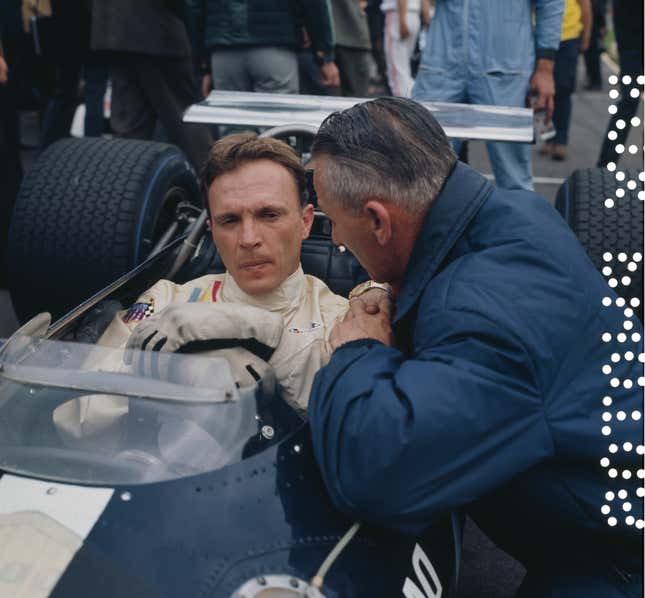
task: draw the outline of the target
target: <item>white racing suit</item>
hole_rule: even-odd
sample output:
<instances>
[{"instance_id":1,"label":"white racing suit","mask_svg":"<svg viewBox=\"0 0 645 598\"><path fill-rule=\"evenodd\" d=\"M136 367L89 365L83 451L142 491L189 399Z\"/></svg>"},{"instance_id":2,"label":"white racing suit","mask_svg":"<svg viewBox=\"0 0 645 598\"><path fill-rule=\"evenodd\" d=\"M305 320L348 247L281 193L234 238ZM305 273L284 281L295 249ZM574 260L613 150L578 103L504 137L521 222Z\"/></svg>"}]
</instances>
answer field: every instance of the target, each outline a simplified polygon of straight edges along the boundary
<instances>
[{"instance_id":1,"label":"white racing suit","mask_svg":"<svg viewBox=\"0 0 645 598\"><path fill-rule=\"evenodd\" d=\"M238 305L244 314L250 311L256 321L243 324L245 329L255 329L277 338L275 349L268 362L274 370L282 397L301 414L306 412L310 389L316 372L327 363L331 355L328 337L338 317L343 316L348 307L348 300L333 293L320 279L304 274L301 266L273 292L260 296L246 294L228 273L204 276L181 285L162 279L140 296L130 308L117 313L97 344L112 347L124 347L139 324L168 307L167 313L181 312L181 305L188 303L204 303L213 305L212 315L203 323L212 339L217 333L218 305L227 306L222 312L230 312L232 305ZM54 420L60 432L69 439L80 439L94 434L107 432L117 418L127 413L127 399L103 396L98 402L87 396L60 406L54 413ZM275 328L276 314L282 317L282 331L263 331L263 326ZM231 350L224 349L201 354L233 357ZM221 318L222 328L230 328L230 323ZM243 306L251 306L260 309L244 310Z\"/></svg>"}]
</instances>

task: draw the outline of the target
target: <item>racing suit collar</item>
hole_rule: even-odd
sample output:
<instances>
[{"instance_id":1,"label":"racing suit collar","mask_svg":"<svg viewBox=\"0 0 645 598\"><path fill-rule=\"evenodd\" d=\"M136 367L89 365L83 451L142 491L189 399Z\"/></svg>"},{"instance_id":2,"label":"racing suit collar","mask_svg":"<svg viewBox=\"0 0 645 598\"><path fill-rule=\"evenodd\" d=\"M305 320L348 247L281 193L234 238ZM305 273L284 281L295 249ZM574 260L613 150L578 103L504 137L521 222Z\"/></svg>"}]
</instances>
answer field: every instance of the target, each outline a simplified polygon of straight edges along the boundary
<instances>
[{"instance_id":1,"label":"racing suit collar","mask_svg":"<svg viewBox=\"0 0 645 598\"><path fill-rule=\"evenodd\" d=\"M284 315L291 309L296 309L299 304L299 300L304 288L305 276L300 264L295 272L288 277L282 284L273 291L262 295L251 295L242 290L231 275L226 271L222 286L221 293L222 301L247 304L271 311L280 312Z\"/></svg>"},{"instance_id":2,"label":"racing suit collar","mask_svg":"<svg viewBox=\"0 0 645 598\"><path fill-rule=\"evenodd\" d=\"M415 242L398 299L393 323L399 322L414 305L430 279L434 276L442 262L491 193L493 186L480 174L462 162L457 162L438 196L429 209L418 237Z\"/></svg>"}]
</instances>

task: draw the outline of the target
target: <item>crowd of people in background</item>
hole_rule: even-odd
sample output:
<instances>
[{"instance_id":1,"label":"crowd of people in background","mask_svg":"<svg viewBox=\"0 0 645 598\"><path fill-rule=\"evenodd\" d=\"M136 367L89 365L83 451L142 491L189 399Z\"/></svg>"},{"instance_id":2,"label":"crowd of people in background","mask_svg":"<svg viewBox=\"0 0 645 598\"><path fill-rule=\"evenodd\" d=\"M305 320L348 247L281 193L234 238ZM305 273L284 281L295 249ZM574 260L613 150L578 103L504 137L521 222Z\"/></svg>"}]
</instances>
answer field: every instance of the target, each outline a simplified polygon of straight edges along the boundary
<instances>
[{"instance_id":1,"label":"crowd of people in background","mask_svg":"<svg viewBox=\"0 0 645 598\"><path fill-rule=\"evenodd\" d=\"M473 3L457 0L317 0L294 2L287 0L172 0L162 3L145 0L0 0L0 241L4 245L11 206L21 180L19 110L38 110L40 117L39 151L68 134L81 97L85 105L84 132L86 136L112 135L147 139L163 138L182 147L197 170L213 141L213 129L182 124L182 111L214 89L280 93L340 94L352 97L396 95L422 100L533 107L553 114L556 136L540 152L557 160L565 160L579 53L585 56L588 90L602 89L599 59L606 30L607 0L549 0ZM612 0L611 5L621 70L635 79L643 67L642 2ZM530 145L496 142L487 147L498 187L533 189ZM624 85L617 112L609 124L609 132L620 119L629 123L639 103ZM598 165L618 160L614 144L605 139ZM111 90L109 123L104 117L106 90ZM622 139L627 136L629 125L618 132Z\"/></svg>"}]
</instances>

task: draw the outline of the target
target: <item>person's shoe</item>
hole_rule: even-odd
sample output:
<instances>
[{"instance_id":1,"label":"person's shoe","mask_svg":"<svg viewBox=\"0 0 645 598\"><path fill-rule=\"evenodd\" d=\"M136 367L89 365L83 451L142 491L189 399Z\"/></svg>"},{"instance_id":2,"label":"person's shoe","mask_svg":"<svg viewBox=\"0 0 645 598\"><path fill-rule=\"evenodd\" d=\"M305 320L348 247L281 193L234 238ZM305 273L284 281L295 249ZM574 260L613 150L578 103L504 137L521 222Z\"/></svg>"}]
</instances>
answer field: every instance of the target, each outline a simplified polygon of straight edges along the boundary
<instances>
[{"instance_id":1,"label":"person's shoe","mask_svg":"<svg viewBox=\"0 0 645 598\"><path fill-rule=\"evenodd\" d=\"M545 142L538 150L538 154L545 157L552 156L553 150L553 144L549 142Z\"/></svg>"},{"instance_id":2,"label":"person's shoe","mask_svg":"<svg viewBox=\"0 0 645 598\"><path fill-rule=\"evenodd\" d=\"M566 160L567 156L566 146L558 144L553 144L551 156L554 161L562 161Z\"/></svg>"}]
</instances>

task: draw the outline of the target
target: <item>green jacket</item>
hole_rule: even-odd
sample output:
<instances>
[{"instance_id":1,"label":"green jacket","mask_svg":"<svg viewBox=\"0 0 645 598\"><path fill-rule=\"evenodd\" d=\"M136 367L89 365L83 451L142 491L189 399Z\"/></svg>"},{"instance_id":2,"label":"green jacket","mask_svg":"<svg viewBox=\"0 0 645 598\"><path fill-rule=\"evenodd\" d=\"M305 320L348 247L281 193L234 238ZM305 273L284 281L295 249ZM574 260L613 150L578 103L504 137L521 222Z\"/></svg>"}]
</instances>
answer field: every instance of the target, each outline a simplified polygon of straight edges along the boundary
<instances>
[{"instance_id":1,"label":"green jacket","mask_svg":"<svg viewBox=\"0 0 645 598\"><path fill-rule=\"evenodd\" d=\"M192 38L195 42L195 54L202 61L206 60L208 53L219 47L279 46L291 48L295 50L302 46L302 28L306 28L311 40L312 48L320 61L329 61L334 59L334 50L335 40L330 8L327 0L186 0L188 11L187 19Z\"/></svg>"}]
</instances>

